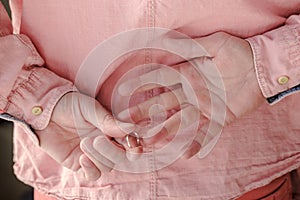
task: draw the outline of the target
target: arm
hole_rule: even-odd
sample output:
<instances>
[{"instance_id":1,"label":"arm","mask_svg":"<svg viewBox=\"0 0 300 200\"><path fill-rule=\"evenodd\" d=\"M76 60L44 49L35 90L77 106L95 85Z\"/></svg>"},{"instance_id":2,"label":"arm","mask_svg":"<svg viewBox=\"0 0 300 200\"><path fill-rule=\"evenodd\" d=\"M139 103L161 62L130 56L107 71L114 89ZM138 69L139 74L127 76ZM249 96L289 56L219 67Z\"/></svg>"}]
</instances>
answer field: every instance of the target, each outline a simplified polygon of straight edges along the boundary
<instances>
[{"instance_id":1,"label":"arm","mask_svg":"<svg viewBox=\"0 0 300 200\"><path fill-rule=\"evenodd\" d=\"M100 172L110 171L114 164L113 161L102 156L101 159L93 160L84 155L80 147L80 143L82 138L86 137L86 142L88 138L96 135L100 137L103 144L110 145L108 135L112 137L122 137L126 134L118 127L122 126L122 122L117 123L109 113L93 98L81 94L77 92L71 92L76 90L71 81L64 79L44 67L44 61L39 54L30 40L26 35L18 34L12 34L12 28L11 23L1 3L0 6L0 108L0 117L13 121L20 121L30 126L34 129L35 133L26 126L26 132L32 137L35 142L39 141L40 147L59 163L68 168L76 171L82 168L88 179L97 179L101 174ZM124 155L126 151L117 149L120 156ZM81 145L83 150L88 151L89 147L85 145ZM129 124L124 124L127 129Z\"/></svg>"},{"instance_id":2,"label":"arm","mask_svg":"<svg viewBox=\"0 0 300 200\"><path fill-rule=\"evenodd\" d=\"M223 33L216 33L203 38L196 39L208 52L210 56L203 60L197 58L192 61L195 65L194 69L189 62L174 67L183 77L187 77L188 81L197 95L199 108L200 113L212 122L218 125L218 119L212 116L213 113L222 113L220 109L224 103L226 110L224 114L225 124L219 124L223 126L230 123L241 116L254 110L258 107L267 99L270 104L274 103L280 99L299 90L300 74L299 62L300 54L299 38L300 16L290 16L285 25L261 35L256 36L248 39L248 42L242 39ZM162 102L162 106L168 105L166 110L170 109L172 104L176 99L170 101L164 97L167 94L160 94L155 100L149 100L140 105L130 108L132 112L126 111L122 113L130 113L130 116L125 116L125 118L133 118L140 113L148 113L144 111L151 107L152 102ZM166 74L163 70L159 70L146 74L147 78L139 78L139 80L149 80L149 77L163 77L170 77L170 74ZM166 85L173 85L179 82L183 85L185 83L178 78L174 78ZM202 149L204 146L200 131L197 135L196 139ZM130 81L121 87L125 91L131 91ZM222 80L224 88L214 84L218 83L218 78ZM210 70L217 67L219 75ZM180 102L184 105L191 95L186 95L187 100ZM200 119L200 127L205 127L205 119L202 124ZM171 135L176 135L176 132L166 131ZM217 103L211 106L209 99ZM163 125L167 128L169 118ZM202 76L195 76L198 70ZM201 84L201 79L205 80L206 84ZM150 117L145 115L140 117L146 119ZM179 116L178 119L175 124L181 123ZM193 122L194 120L190 119L185 121ZM200 148L195 148L194 154ZM187 52L190 52L188 46L187 44ZM137 84L138 81L131 81ZM224 91L224 96L220 91ZM182 91L186 94L188 91ZM209 134L215 134L213 131ZM149 89L149 85L145 89ZM209 152L213 146L209 148Z\"/></svg>"},{"instance_id":3,"label":"arm","mask_svg":"<svg viewBox=\"0 0 300 200\"><path fill-rule=\"evenodd\" d=\"M38 53L28 37L24 35L12 34L12 25L1 3L0 10L1 15L0 28L0 81L1 85L0 90L0 107L1 113L7 113L29 124L35 129L40 130L46 127L50 119L52 110L59 99L66 93L74 90L73 84L71 82L56 75L52 72L43 67L44 62Z\"/></svg>"}]
</instances>

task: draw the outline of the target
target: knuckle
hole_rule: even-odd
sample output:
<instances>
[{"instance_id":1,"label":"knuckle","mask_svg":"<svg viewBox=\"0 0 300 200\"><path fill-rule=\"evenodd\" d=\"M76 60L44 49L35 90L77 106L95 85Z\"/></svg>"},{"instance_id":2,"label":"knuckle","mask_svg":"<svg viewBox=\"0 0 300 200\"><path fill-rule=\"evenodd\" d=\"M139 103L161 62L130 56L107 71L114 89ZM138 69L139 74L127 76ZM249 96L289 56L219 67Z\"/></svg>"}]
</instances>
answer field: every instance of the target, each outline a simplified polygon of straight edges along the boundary
<instances>
[{"instance_id":1,"label":"knuckle","mask_svg":"<svg viewBox=\"0 0 300 200\"><path fill-rule=\"evenodd\" d=\"M103 118L102 122L105 123L109 123L113 121L113 117L108 113L104 115Z\"/></svg>"},{"instance_id":2,"label":"knuckle","mask_svg":"<svg viewBox=\"0 0 300 200\"><path fill-rule=\"evenodd\" d=\"M106 113L103 117L101 122L100 123L101 127L103 127L103 130L101 131L104 131L109 128L111 127L114 122L114 120L112 116L113 115L111 115L108 113Z\"/></svg>"}]
</instances>

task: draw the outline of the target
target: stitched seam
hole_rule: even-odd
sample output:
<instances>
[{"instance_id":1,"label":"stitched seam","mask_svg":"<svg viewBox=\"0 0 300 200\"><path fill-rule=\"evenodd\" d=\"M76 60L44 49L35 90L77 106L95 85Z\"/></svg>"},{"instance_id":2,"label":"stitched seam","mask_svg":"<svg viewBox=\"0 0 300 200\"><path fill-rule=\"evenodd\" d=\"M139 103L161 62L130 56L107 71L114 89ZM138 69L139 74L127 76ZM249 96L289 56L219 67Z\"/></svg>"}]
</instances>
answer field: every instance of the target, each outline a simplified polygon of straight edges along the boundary
<instances>
[{"instance_id":1,"label":"stitched seam","mask_svg":"<svg viewBox=\"0 0 300 200\"><path fill-rule=\"evenodd\" d=\"M149 48L145 49L145 64L148 64L152 62L152 52L151 43L153 40L155 28L155 4L154 0L148 0L147 7L148 13L147 18L148 16L148 23L147 21L148 31L147 33ZM156 199L157 197L157 189L155 173L155 155L154 157L155 151L153 147L152 152L153 152L152 155L149 156L150 172L151 179L150 182L150 199ZM153 96L153 92L151 90L151 93L148 93L149 97L151 97ZM149 68L150 71L152 68L151 64Z\"/></svg>"},{"instance_id":2,"label":"stitched seam","mask_svg":"<svg viewBox=\"0 0 300 200\"><path fill-rule=\"evenodd\" d=\"M11 106L12 105L18 109L16 110L20 110L20 108L16 105L13 103L13 99L18 98L18 96L22 96L21 92L19 91L21 87L26 89L26 84L27 84L31 81L31 77L33 73L34 72L30 72L30 73L27 78L22 80L17 86L16 84L7 98L7 104L5 108L3 109L8 111ZM15 117L19 118L23 118L24 113L14 113ZM21 79L20 77L19 75L19 79Z\"/></svg>"},{"instance_id":3,"label":"stitched seam","mask_svg":"<svg viewBox=\"0 0 300 200\"><path fill-rule=\"evenodd\" d=\"M282 47L283 47L283 49L287 51L287 55L291 65L297 65L297 64L299 61L299 59L295 59L295 56L292 56L299 53L300 49L299 47L300 45L299 41L295 41L297 40L296 28L298 27L292 26L286 26L282 28L282 39L281 37L278 41L279 46ZM269 95L267 96L271 96L273 91L275 90L276 91L284 92L286 90L290 89L289 87L285 87L281 85L275 85L272 89L272 91L270 88ZM292 84L291 82L290 80L290 84Z\"/></svg>"},{"instance_id":4,"label":"stitched seam","mask_svg":"<svg viewBox=\"0 0 300 200\"><path fill-rule=\"evenodd\" d=\"M300 61L300 60L299 56L296 60L295 57L299 54L300 50L300 44L299 37L300 37L297 33L297 29L299 29L300 27L294 26L292 27L288 26L286 27L290 30L288 31L294 35L291 37L295 38L296 44L295 43L293 47L290 40L286 39L287 44L288 42L290 46L289 57L292 61L293 66L294 65L298 65Z\"/></svg>"},{"instance_id":5,"label":"stitched seam","mask_svg":"<svg viewBox=\"0 0 300 200\"><path fill-rule=\"evenodd\" d=\"M260 58L261 56L259 52L256 48L256 45L258 45L254 39L250 38L246 40L248 40L251 47L252 47L253 53L254 66L258 83L259 83L260 88L264 96L264 97L268 97L270 93L270 91L266 84L265 85L266 81L264 77L263 67L261 66L260 65Z\"/></svg>"}]
</instances>

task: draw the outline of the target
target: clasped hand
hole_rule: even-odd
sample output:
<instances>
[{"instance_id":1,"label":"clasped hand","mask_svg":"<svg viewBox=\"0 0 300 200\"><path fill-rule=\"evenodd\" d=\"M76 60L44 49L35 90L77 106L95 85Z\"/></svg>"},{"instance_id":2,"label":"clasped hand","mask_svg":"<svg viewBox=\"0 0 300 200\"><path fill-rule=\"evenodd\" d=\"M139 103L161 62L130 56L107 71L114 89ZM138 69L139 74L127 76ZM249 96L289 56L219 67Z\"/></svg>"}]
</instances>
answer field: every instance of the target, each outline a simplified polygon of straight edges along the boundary
<instances>
[{"instance_id":1,"label":"clasped hand","mask_svg":"<svg viewBox=\"0 0 300 200\"><path fill-rule=\"evenodd\" d=\"M126 134L136 130L136 124L151 120L162 113L162 109L153 109L153 105L161 105L164 109L165 119L149 129L147 137L141 139L141 143L144 148L150 147L161 148L168 143L181 131L196 123L197 125L195 134L189 139L193 140L183 153L184 157L189 158L200 152L200 157L207 155L212 148L211 141L215 141L218 137L222 128L243 115L256 109L264 100L256 78L252 52L250 46L247 41L224 33L216 33L206 37L195 39L207 52L206 56L192 58L186 62L182 62L170 67L159 67L152 71L142 74L134 79L123 82L119 87L120 94L124 96L156 90L160 92L156 95L124 110L117 114L118 120L114 118L95 100L79 94L67 94L60 100L55 108L49 125L45 130L37 131L43 149L61 164L73 170L83 169L87 178L91 180L95 180L100 177L101 173L112 170L115 164L129 160L126 152L142 153L140 147L131 149L122 143ZM156 79L159 84L148 84L145 80ZM70 117L68 113L75 113L75 118ZM183 38L182 44L187 40ZM119 121L132 122L125 123ZM151 115L149 111L151 107Z\"/></svg>"}]
</instances>

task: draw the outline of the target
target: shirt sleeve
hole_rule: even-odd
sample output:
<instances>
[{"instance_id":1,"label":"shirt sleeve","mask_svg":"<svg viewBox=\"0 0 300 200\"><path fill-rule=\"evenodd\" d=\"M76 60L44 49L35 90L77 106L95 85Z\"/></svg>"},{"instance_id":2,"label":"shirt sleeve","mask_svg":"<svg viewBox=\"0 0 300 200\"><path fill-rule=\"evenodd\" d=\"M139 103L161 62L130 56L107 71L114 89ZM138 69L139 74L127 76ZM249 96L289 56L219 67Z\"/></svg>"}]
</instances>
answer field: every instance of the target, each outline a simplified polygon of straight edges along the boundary
<instances>
[{"instance_id":1,"label":"shirt sleeve","mask_svg":"<svg viewBox=\"0 0 300 200\"><path fill-rule=\"evenodd\" d=\"M34 129L40 130L45 128L48 124L54 107L60 98L66 93L75 90L73 83L60 77L43 66L44 62L29 38L25 35L19 34L12 34L12 26L9 18L2 4L0 2L0 113L4 114L5 113L10 115L19 120L27 123Z\"/></svg>"},{"instance_id":2,"label":"shirt sleeve","mask_svg":"<svg viewBox=\"0 0 300 200\"><path fill-rule=\"evenodd\" d=\"M255 69L260 88L264 96L271 105L279 101L285 97L299 91L300 89L300 23L300 15L293 15L288 18L283 26L260 35L255 36L247 39L251 46L253 52Z\"/></svg>"}]
</instances>

